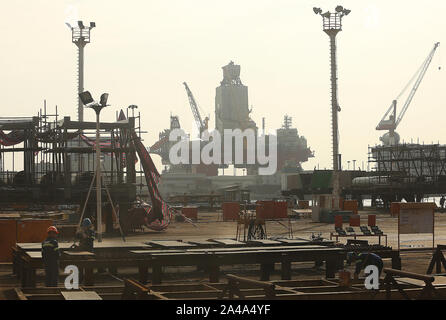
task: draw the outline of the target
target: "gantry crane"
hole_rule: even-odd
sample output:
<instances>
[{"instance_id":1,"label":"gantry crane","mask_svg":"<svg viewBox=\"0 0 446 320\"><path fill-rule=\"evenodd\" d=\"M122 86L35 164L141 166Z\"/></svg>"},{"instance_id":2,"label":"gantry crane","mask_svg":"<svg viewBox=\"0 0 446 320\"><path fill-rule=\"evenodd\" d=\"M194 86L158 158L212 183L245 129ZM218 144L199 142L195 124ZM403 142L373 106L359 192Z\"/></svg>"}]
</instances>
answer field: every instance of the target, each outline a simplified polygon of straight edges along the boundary
<instances>
[{"instance_id":1,"label":"gantry crane","mask_svg":"<svg viewBox=\"0 0 446 320\"><path fill-rule=\"evenodd\" d=\"M393 100L391 105L377 126L375 130L388 130L388 133L384 134L380 139L384 145L395 145L399 143L399 135L395 131L405 114L426 72L440 43L437 41L427 57L424 61L421 66L414 75L395 100ZM413 87L398 116L396 115L397 111L397 101L415 79L416 80ZM386 118L389 114L389 117L386 121Z\"/></svg>"},{"instance_id":2,"label":"gantry crane","mask_svg":"<svg viewBox=\"0 0 446 320\"><path fill-rule=\"evenodd\" d=\"M194 97L186 82L182 83L184 84L188 97L190 106L196 123L196 124L201 136L201 132L208 129L208 123L209 119L207 116L203 121L199 111L198 106Z\"/></svg>"}]
</instances>

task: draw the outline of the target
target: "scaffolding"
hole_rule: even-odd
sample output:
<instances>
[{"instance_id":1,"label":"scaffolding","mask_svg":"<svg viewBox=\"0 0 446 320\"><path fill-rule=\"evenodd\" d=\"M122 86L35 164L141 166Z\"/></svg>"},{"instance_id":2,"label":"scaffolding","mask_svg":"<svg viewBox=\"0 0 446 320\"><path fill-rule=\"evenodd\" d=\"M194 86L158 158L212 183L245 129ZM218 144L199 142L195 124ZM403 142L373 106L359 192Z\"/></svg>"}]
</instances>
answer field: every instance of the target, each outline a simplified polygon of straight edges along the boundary
<instances>
[{"instance_id":1,"label":"scaffolding","mask_svg":"<svg viewBox=\"0 0 446 320\"><path fill-rule=\"evenodd\" d=\"M434 144L424 145L426 144L400 144L392 146L381 146L369 147L369 163L374 164L374 170L380 174L378 176L388 180L389 183L434 183L446 181L446 145Z\"/></svg>"},{"instance_id":2,"label":"scaffolding","mask_svg":"<svg viewBox=\"0 0 446 320\"><path fill-rule=\"evenodd\" d=\"M446 193L446 145L434 144L401 144L390 146L384 145L369 147L368 155L368 159L371 170L365 176L354 179L351 187L345 189L344 193L352 195L352 198L357 199L364 197L370 197L372 201L372 207L382 203L383 207L388 208L391 202L398 202L404 200L408 202L420 202L427 196L436 196Z\"/></svg>"},{"instance_id":3,"label":"scaffolding","mask_svg":"<svg viewBox=\"0 0 446 320\"><path fill-rule=\"evenodd\" d=\"M0 157L1 161L0 176L0 203L67 204L80 204L87 191L95 170L95 138L96 122L73 121L68 117L60 118L56 109L55 114L47 114L46 102L36 117L26 117L0 118ZM122 111L115 122L101 123L101 158L104 178L115 200L128 203L135 201L138 187L140 196L144 185L140 177L140 183L136 185L136 175L142 177L143 173L141 166L136 170L136 154L131 135L134 130L141 137L141 127L140 114L126 117ZM23 168L17 169L17 160L23 156Z\"/></svg>"}]
</instances>

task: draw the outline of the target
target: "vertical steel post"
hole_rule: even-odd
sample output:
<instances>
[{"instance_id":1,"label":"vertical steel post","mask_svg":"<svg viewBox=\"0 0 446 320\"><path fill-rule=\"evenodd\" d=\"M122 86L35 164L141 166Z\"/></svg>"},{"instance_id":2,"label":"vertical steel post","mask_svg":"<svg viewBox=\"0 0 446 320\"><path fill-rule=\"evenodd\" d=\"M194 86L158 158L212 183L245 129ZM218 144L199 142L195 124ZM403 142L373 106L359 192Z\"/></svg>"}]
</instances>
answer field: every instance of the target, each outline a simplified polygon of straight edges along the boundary
<instances>
[{"instance_id":1,"label":"vertical steel post","mask_svg":"<svg viewBox=\"0 0 446 320\"><path fill-rule=\"evenodd\" d=\"M329 35L330 41L330 51L331 73L331 103L332 125L332 150L333 168L334 172L339 170L338 156L339 152L338 137L338 114L339 108L337 92L337 72L336 49L336 36L339 30L334 29L324 30Z\"/></svg>"},{"instance_id":2,"label":"vertical steel post","mask_svg":"<svg viewBox=\"0 0 446 320\"><path fill-rule=\"evenodd\" d=\"M330 79L331 85L331 112L332 120L331 124L332 128L332 150L333 172L333 176L332 180L333 189L332 193L335 200L334 203L334 209L339 209L340 183L339 171L340 167L339 162L338 119L339 106L338 101L337 72L336 47L336 36L341 29L340 28L324 28L324 32L330 37L330 65L331 75Z\"/></svg>"},{"instance_id":3,"label":"vertical steel post","mask_svg":"<svg viewBox=\"0 0 446 320\"><path fill-rule=\"evenodd\" d=\"M90 37L91 29L96 27L96 23L92 22L91 21L90 26L84 26L83 21L78 21L77 26L72 26L67 23L72 32L72 43L74 43L78 49L78 95L84 91L84 49L87 44L90 43ZM83 105L78 96L78 121L83 121Z\"/></svg>"},{"instance_id":4,"label":"vertical steel post","mask_svg":"<svg viewBox=\"0 0 446 320\"><path fill-rule=\"evenodd\" d=\"M78 48L78 117L78 121L82 122L84 121L83 112L83 105L79 97L79 94L83 92L84 90L84 53L85 43L82 41L77 41L76 44Z\"/></svg>"},{"instance_id":5,"label":"vertical steel post","mask_svg":"<svg viewBox=\"0 0 446 320\"><path fill-rule=\"evenodd\" d=\"M83 105L80 99L79 94L84 91L84 49L86 44L82 37L75 42L75 43L78 48L78 121L82 123L84 118L83 115ZM78 164L78 175L83 171L83 162L84 156L80 152L77 156ZM81 138L79 134L78 139L78 146L81 147ZM82 35L82 29L81 31Z\"/></svg>"},{"instance_id":6,"label":"vertical steel post","mask_svg":"<svg viewBox=\"0 0 446 320\"><path fill-rule=\"evenodd\" d=\"M101 186L101 178L100 147L100 121L99 117L100 113L100 109L96 110L96 187L97 209L97 225L98 241L102 243L102 200L101 195L102 197Z\"/></svg>"},{"instance_id":7,"label":"vertical steel post","mask_svg":"<svg viewBox=\"0 0 446 320\"><path fill-rule=\"evenodd\" d=\"M335 203L338 204L337 200L340 196L340 189L339 172L341 164L339 152L338 121L338 113L340 109L338 101L337 72L336 49L337 51L336 42L336 36L342 29L342 18L350 13L351 11L340 6L336 6L335 12L328 12L323 13L322 9L317 7L313 8L314 13L322 16L323 20L323 31L329 36L330 42L330 57L331 79L331 97L332 133L332 150L333 172L333 198L335 199ZM334 208L336 209L338 205Z\"/></svg>"},{"instance_id":8,"label":"vertical steel post","mask_svg":"<svg viewBox=\"0 0 446 320\"><path fill-rule=\"evenodd\" d=\"M87 44L90 43L90 35L91 29L97 25L92 21L89 26L85 26L82 21L78 21L76 26L72 26L68 23L65 24L71 29L72 35L72 43L74 43L78 49L78 104L77 110L78 118L79 123L84 121L83 110L83 105L79 97L79 94L84 91L84 49ZM83 172L83 156L80 152L78 155L77 153L78 167L78 173ZM78 139L78 147L82 146L81 145L81 138L79 135Z\"/></svg>"}]
</instances>

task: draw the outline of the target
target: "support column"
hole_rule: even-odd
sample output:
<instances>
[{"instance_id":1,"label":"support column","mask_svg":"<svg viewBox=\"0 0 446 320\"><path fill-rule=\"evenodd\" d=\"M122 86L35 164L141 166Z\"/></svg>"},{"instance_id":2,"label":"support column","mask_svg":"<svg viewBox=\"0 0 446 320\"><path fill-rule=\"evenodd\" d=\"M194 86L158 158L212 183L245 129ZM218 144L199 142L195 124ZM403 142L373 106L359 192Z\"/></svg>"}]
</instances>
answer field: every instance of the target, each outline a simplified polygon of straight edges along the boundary
<instances>
[{"instance_id":1,"label":"support column","mask_svg":"<svg viewBox=\"0 0 446 320\"><path fill-rule=\"evenodd\" d=\"M81 94L84 90L84 47L85 45L82 40L82 42L77 43L78 51L78 95ZM83 122L84 117L83 116L83 108L84 108L81 100L78 96L78 121Z\"/></svg>"},{"instance_id":2,"label":"support column","mask_svg":"<svg viewBox=\"0 0 446 320\"><path fill-rule=\"evenodd\" d=\"M336 36L339 30L328 30L325 32L329 35L330 41L330 51L331 73L331 92L332 132L332 150L333 170L338 171L339 169L338 156L339 152L338 139L338 113L339 109L337 93L337 72L336 49Z\"/></svg>"},{"instance_id":3,"label":"support column","mask_svg":"<svg viewBox=\"0 0 446 320\"><path fill-rule=\"evenodd\" d=\"M96 111L96 172L97 170L96 179L96 183L97 217L97 223L98 241L102 243L102 207L101 176L100 149L100 126L99 117L100 111Z\"/></svg>"}]
</instances>

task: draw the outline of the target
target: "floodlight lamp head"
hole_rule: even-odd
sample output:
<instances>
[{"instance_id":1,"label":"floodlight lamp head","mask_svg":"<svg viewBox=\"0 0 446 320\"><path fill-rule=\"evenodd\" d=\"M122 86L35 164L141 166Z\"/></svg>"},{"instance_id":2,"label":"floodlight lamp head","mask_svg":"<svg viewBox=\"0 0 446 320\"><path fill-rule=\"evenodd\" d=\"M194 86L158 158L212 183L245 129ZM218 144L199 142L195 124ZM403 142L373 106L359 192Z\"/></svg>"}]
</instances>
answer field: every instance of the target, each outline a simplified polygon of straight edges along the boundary
<instances>
[{"instance_id":1,"label":"floodlight lamp head","mask_svg":"<svg viewBox=\"0 0 446 320\"><path fill-rule=\"evenodd\" d=\"M348 15L351 11L352 10L346 9L343 10L344 15Z\"/></svg>"},{"instance_id":2,"label":"floodlight lamp head","mask_svg":"<svg viewBox=\"0 0 446 320\"><path fill-rule=\"evenodd\" d=\"M81 101L84 105L85 106L87 106L93 103L94 103L94 101L90 92L88 91L86 91L79 94L79 97Z\"/></svg>"},{"instance_id":3,"label":"floodlight lamp head","mask_svg":"<svg viewBox=\"0 0 446 320\"><path fill-rule=\"evenodd\" d=\"M79 28L83 29L84 27L84 25L82 21L78 21L78 24Z\"/></svg>"},{"instance_id":4,"label":"floodlight lamp head","mask_svg":"<svg viewBox=\"0 0 446 320\"><path fill-rule=\"evenodd\" d=\"M340 13L345 9L340 5L339 5L335 8L336 12Z\"/></svg>"},{"instance_id":5,"label":"floodlight lamp head","mask_svg":"<svg viewBox=\"0 0 446 320\"><path fill-rule=\"evenodd\" d=\"M109 94L107 93L103 93L100 98L100 106L105 107L107 106L107 103Z\"/></svg>"},{"instance_id":6,"label":"floodlight lamp head","mask_svg":"<svg viewBox=\"0 0 446 320\"><path fill-rule=\"evenodd\" d=\"M95 28L96 27L96 23L94 22L90 22L90 29Z\"/></svg>"},{"instance_id":7,"label":"floodlight lamp head","mask_svg":"<svg viewBox=\"0 0 446 320\"><path fill-rule=\"evenodd\" d=\"M315 14L320 14L322 11L322 9L317 7L314 7L313 10Z\"/></svg>"}]
</instances>

